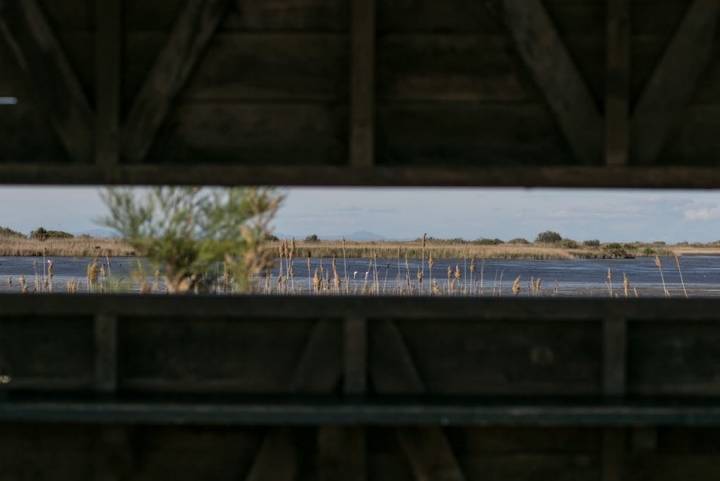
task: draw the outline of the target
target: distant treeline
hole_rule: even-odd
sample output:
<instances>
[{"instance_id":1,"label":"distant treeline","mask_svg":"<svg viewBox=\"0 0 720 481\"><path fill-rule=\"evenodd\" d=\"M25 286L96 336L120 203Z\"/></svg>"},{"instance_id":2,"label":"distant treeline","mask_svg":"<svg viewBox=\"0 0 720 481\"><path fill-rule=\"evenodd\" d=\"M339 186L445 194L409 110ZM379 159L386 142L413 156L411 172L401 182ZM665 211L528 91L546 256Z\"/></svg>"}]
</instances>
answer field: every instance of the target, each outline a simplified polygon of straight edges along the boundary
<instances>
[{"instance_id":1,"label":"distant treeline","mask_svg":"<svg viewBox=\"0 0 720 481\"><path fill-rule=\"evenodd\" d=\"M71 239L75 237L74 235L67 232L55 230L48 230L43 227L39 227L38 229L31 231L29 235L26 235L20 232L7 227L0 226L0 238L11 239L29 239L42 241L54 239Z\"/></svg>"}]
</instances>

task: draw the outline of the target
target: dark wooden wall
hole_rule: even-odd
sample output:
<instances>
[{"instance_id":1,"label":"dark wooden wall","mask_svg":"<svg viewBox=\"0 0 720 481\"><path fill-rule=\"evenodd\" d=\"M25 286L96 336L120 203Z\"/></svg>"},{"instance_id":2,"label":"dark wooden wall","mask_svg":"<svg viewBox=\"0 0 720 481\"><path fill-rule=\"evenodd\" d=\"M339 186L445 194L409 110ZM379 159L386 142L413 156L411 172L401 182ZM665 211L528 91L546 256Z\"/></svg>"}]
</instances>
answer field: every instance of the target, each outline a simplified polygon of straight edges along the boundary
<instances>
[{"instance_id":1,"label":"dark wooden wall","mask_svg":"<svg viewBox=\"0 0 720 481\"><path fill-rule=\"evenodd\" d=\"M17 97L16 105L0 105L0 184L111 184L628 187L719 188L720 118L719 1L707 0L0 0L0 97ZM4 295L0 297L0 479L86 479L407 480L706 480L720 474L720 391L718 302L710 300L546 300L342 298L238 298Z\"/></svg>"},{"instance_id":2,"label":"dark wooden wall","mask_svg":"<svg viewBox=\"0 0 720 481\"><path fill-rule=\"evenodd\" d=\"M527 480L531 479L644 480L706 479L720 472L720 385L718 306L716 301L632 300L333 298L110 296L38 296L30 304L26 295L4 296L0 322L0 461L7 479L216 479Z\"/></svg>"},{"instance_id":3,"label":"dark wooden wall","mask_svg":"<svg viewBox=\"0 0 720 481\"><path fill-rule=\"evenodd\" d=\"M715 0L442 0L157 0L75 0L71 1L17 0L3 2L0 50L0 95L18 97L18 105L0 107L0 170L6 182L81 183L117 182L438 185L544 185L717 186L716 165L720 147L715 133L720 122L720 63L717 59L719 5Z\"/></svg>"}]
</instances>

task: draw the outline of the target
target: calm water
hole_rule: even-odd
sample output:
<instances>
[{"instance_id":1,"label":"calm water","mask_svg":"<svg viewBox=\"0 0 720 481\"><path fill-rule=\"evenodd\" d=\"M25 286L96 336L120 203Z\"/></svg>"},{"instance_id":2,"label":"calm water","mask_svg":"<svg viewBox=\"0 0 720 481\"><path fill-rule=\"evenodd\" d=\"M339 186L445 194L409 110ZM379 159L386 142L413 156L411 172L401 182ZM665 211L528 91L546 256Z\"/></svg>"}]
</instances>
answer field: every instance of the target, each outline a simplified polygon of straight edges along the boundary
<instances>
[{"instance_id":1,"label":"calm water","mask_svg":"<svg viewBox=\"0 0 720 481\"><path fill-rule=\"evenodd\" d=\"M459 266L466 286L472 285L479 291L481 280L485 295L491 295L494 288L509 296L513 279L521 276L523 293L527 291L527 283L531 278L542 279L543 295L571 295L608 296L607 276L608 268L612 270L614 291L621 292L624 274L628 275L632 287L638 290L640 296L663 295L661 278L653 257L617 260L554 260L550 261L496 260L478 261L473 281L470 280L470 266L462 260L436 260L431 277L443 287L447 285L447 270ZM340 278L348 277L352 289L361 289L367 276L369 285L376 278L384 292L392 291L400 284L406 284L407 268L404 259L399 266L397 260L377 260L377 268L368 260L349 258L345 264L341 258L336 264ZM686 256L681 259L682 273L690 296L720 296L720 256ZM35 276L43 277L43 259L32 257L0 257L0 292L19 292L18 277L24 275L32 291ZM75 279L84 282L90 258L52 257L54 265L54 292L64 292L68 280ZM139 259L117 257L110 259L110 272L113 278L121 281L125 289L138 290L132 275L141 261L150 280L154 269ZM297 259L293 265L295 291L307 291L311 283L310 279L316 270L322 269L327 275L331 272L331 260L312 259L309 271L305 259ZM672 258L662 258L663 272L667 286L672 296L682 296L682 287L679 273ZM410 277L414 284L421 261L409 261ZM424 286L428 286L429 272L426 264ZM274 279L279 273L279 265L274 272ZM12 287L7 281L13 277Z\"/></svg>"}]
</instances>

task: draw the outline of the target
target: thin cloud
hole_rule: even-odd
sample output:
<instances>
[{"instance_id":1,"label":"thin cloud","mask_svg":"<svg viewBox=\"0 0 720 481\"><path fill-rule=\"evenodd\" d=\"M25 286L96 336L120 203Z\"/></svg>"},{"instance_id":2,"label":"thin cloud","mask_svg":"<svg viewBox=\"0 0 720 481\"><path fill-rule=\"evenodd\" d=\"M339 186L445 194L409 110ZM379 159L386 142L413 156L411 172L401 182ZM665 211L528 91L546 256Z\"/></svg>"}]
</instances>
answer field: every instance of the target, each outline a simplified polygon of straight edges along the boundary
<instances>
[{"instance_id":1,"label":"thin cloud","mask_svg":"<svg viewBox=\"0 0 720 481\"><path fill-rule=\"evenodd\" d=\"M709 221L716 220L720 219L720 206L716 206L714 207L705 207L701 208L689 209L684 212L684 218L689 221Z\"/></svg>"}]
</instances>

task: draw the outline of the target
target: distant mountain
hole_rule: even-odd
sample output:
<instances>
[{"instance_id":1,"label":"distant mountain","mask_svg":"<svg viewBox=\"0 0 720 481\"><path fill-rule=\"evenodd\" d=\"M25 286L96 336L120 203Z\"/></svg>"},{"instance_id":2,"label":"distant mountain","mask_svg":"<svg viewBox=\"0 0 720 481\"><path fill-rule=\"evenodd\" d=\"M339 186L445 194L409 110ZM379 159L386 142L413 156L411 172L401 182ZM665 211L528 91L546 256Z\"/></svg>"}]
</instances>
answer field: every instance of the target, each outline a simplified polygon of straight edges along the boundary
<instances>
[{"instance_id":1,"label":"distant mountain","mask_svg":"<svg viewBox=\"0 0 720 481\"><path fill-rule=\"evenodd\" d=\"M352 233L344 237L348 240L359 241L381 241L388 240L384 236L368 231L358 231L353 233Z\"/></svg>"},{"instance_id":2,"label":"distant mountain","mask_svg":"<svg viewBox=\"0 0 720 481\"><path fill-rule=\"evenodd\" d=\"M326 240L335 241L343 239L343 238L349 241L368 242L375 242L388 240L386 237L370 231L358 231L344 235L327 235L317 234L321 240ZM298 240L302 240L312 233L301 235L290 235L283 233L275 233L276 236L281 239L289 239L294 238Z\"/></svg>"}]
</instances>

